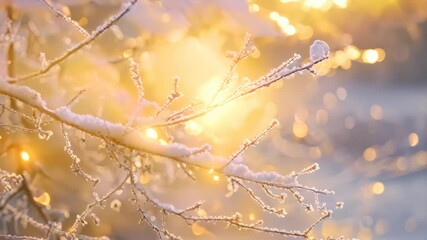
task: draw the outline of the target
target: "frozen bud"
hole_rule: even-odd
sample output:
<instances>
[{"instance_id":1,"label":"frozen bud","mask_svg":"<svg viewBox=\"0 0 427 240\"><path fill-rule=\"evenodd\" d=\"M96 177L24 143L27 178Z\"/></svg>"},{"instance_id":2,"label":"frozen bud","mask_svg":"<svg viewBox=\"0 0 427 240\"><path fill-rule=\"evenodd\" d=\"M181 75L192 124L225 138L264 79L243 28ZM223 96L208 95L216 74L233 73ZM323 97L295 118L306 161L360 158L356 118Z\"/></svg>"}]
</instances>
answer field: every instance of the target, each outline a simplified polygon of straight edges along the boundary
<instances>
[{"instance_id":1,"label":"frozen bud","mask_svg":"<svg viewBox=\"0 0 427 240\"><path fill-rule=\"evenodd\" d=\"M117 199L113 199L115 200L111 201L110 206L110 208L117 212L120 212L121 202Z\"/></svg>"},{"instance_id":2,"label":"frozen bud","mask_svg":"<svg viewBox=\"0 0 427 240\"><path fill-rule=\"evenodd\" d=\"M342 209L344 205L344 202L336 202L336 209Z\"/></svg>"},{"instance_id":3,"label":"frozen bud","mask_svg":"<svg viewBox=\"0 0 427 240\"><path fill-rule=\"evenodd\" d=\"M226 53L226 57L234 60L237 59L238 54L234 51L227 51Z\"/></svg>"},{"instance_id":4,"label":"frozen bud","mask_svg":"<svg viewBox=\"0 0 427 240\"><path fill-rule=\"evenodd\" d=\"M310 47L310 61L312 62L316 62L323 59L327 58L329 55L329 48L328 44L323 41L319 40L315 40L313 44Z\"/></svg>"},{"instance_id":5,"label":"frozen bud","mask_svg":"<svg viewBox=\"0 0 427 240\"><path fill-rule=\"evenodd\" d=\"M91 217L94 222L95 225L98 226L100 225L100 221L99 217L96 216L95 213L91 213Z\"/></svg>"}]
</instances>

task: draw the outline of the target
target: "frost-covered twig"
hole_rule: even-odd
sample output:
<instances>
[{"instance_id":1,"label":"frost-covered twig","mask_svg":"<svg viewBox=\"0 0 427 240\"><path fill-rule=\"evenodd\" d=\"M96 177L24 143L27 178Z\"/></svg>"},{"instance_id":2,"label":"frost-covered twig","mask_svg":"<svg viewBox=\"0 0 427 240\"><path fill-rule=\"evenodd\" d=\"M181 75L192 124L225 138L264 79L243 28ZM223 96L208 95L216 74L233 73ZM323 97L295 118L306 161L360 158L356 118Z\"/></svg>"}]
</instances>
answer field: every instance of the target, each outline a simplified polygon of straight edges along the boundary
<instances>
[{"instance_id":1,"label":"frost-covered twig","mask_svg":"<svg viewBox=\"0 0 427 240\"><path fill-rule=\"evenodd\" d=\"M71 142L68 136L68 134L65 130L65 128L62 123L61 125L60 124L61 128L64 138L65 142L64 151L69 155L73 162L71 165L71 171L74 173L80 174L82 176L88 181L92 182L94 186L100 181L99 178L96 178L92 176L81 169L80 164L81 161L80 158L74 153L71 147Z\"/></svg>"},{"instance_id":2,"label":"frost-covered twig","mask_svg":"<svg viewBox=\"0 0 427 240\"><path fill-rule=\"evenodd\" d=\"M39 77L46 73L50 70L55 66L61 63L66 59L71 56L76 52L89 44L93 41L100 35L108 29L119 20L128 12L129 12L133 5L137 3L138 0L132 0L128 3L124 4L120 12L113 16L97 28L84 40L68 50L60 56L54 59L50 60L46 66L35 72L25 75L17 77L8 78L7 81L12 84L30 79L32 78Z\"/></svg>"},{"instance_id":3,"label":"frost-covered twig","mask_svg":"<svg viewBox=\"0 0 427 240\"><path fill-rule=\"evenodd\" d=\"M288 70L285 66L289 65L289 61L286 61L282 64L254 82L250 83L244 83L236 89L237 90L220 101L206 106L200 110L190 114L186 115L182 115L179 117L171 120L167 119L166 121L159 123L151 125L152 128L165 127L171 126L186 122L205 115L229 103L267 87L276 82L293 74L307 70L313 72L313 67L317 64L329 58L329 49L327 52L326 49L324 53L321 57L313 59L314 60L300 66L294 67ZM316 44L317 42L313 43Z\"/></svg>"},{"instance_id":4,"label":"frost-covered twig","mask_svg":"<svg viewBox=\"0 0 427 240\"><path fill-rule=\"evenodd\" d=\"M75 21L53 6L53 3L49 0L42 0L49 8L50 10L56 14L56 15L61 17L66 21L72 25L80 32L87 37L90 37L90 33L85 30L79 23Z\"/></svg>"}]
</instances>

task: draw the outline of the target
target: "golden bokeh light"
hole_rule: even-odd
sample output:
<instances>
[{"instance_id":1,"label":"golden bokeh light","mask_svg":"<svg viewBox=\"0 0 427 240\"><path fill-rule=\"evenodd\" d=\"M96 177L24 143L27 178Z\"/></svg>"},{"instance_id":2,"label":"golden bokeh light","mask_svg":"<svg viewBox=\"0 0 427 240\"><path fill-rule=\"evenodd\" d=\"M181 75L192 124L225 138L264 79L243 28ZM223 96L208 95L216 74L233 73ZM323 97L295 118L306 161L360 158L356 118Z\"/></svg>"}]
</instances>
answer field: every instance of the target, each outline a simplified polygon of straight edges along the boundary
<instances>
[{"instance_id":1,"label":"golden bokeh light","mask_svg":"<svg viewBox=\"0 0 427 240\"><path fill-rule=\"evenodd\" d=\"M280 16L279 13L278 13L274 11L272 12L270 12L269 17L271 20L276 21L278 20Z\"/></svg>"},{"instance_id":2,"label":"golden bokeh light","mask_svg":"<svg viewBox=\"0 0 427 240\"><path fill-rule=\"evenodd\" d=\"M259 12L260 10L260 8L258 4L253 3L249 5L249 11L252 12Z\"/></svg>"},{"instance_id":3,"label":"golden bokeh light","mask_svg":"<svg viewBox=\"0 0 427 240\"><path fill-rule=\"evenodd\" d=\"M368 49L363 52L363 56L362 57L364 62L367 63L372 64L376 63L379 59L379 55L377 51L373 49Z\"/></svg>"},{"instance_id":4,"label":"golden bokeh light","mask_svg":"<svg viewBox=\"0 0 427 240\"><path fill-rule=\"evenodd\" d=\"M197 212L198 216L203 217L207 216L207 212L203 209L201 208L197 210Z\"/></svg>"},{"instance_id":5,"label":"golden bokeh light","mask_svg":"<svg viewBox=\"0 0 427 240\"><path fill-rule=\"evenodd\" d=\"M356 46L352 45L349 45L345 47L344 51L347 57L352 60L357 60L360 56L361 55L360 51Z\"/></svg>"},{"instance_id":6,"label":"golden bokeh light","mask_svg":"<svg viewBox=\"0 0 427 240\"><path fill-rule=\"evenodd\" d=\"M221 178L217 175L214 175L213 178L214 181L218 182L220 179Z\"/></svg>"},{"instance_id":7,"label":"golden bokeh light","mask_svg":"<svg viewBox=\"0 0 427 240\"><path fill-rule=\"evenodd\" d=\"M49 205L51 200L50 197L50 195L46 192L45 192L38 197L34 197L34 201L35 201L45 206Z\"/></svg>"},{"instance_id":8,"label":"golden bokeh light","mask_svg":"<svg viewBox=\"0 0 427 240\"><path fill-rule=\"evenodd\" d=\"M304 6L307 8L321 9L322 8L327 4L327 0L305 0L304 2Z\"/></svg>"},{"instance_id":9,"label":"golden bokeh light","mask_svg":"<svg viewBox=\"0 0 427 240\"><path fill-rule=\"evenodd\" d=\"M368 161L372 161L376 159L377 155L376 150L372 147L368 147L370 148L366 148L363 154L364 158Z\"/></svg>"},{"instance_id":10,"label":"golden bokeh light","mask_svg":"<svg viewBox=\"0 0 427 240\"><path fill-rule=\"evenodd\" d=\"M302 138L306 137L309 131L307 124L303 121L296 119L294 122L293 127L293 131L294 135L298 138Z\"/></svg>"},{"instance_id":11,"label":"golden bokeh light","mask_svg":"<svg viewBox=\"0 0 427 240\"><path fill-rule=\"evenodd\" d=\"M375 182L372 186L372 193L376 195L380 195L384 193L385 187L383 183L381 182Z\"/></svg>"},{"instance_id":12,"label":"golden bokeh light","mask_svg":"<svg viewBox=\"0 0 427 240\"><path fill-rule=\"evenodd\" d=\"M256 218L255 214L254 213L250 213L248 218L249 218L250 221L254 221Z\"/></svg>"},{"instance_id":13,"label":"golden bokeh light","mask_svg":"<svg viewBox=\"0 0 427 240\"><path fill-rule=\"evenodd\" d=\"M339 7L342 8L346 8L348 5L347 0L333 0L334 4Z\"/></svg>"},{"instance_id":14,"label":"golden bokeh light","mask_svg":"<svg viewBox=\"0 0 427 240\"><path fill-rule=\"evenodd\" d=\"M191 121L186 122L184 128L186 132L187 133L191 135L200 135L203 131L203 127L194 121L193 120L189 120Z\"/></svg>"},{"instance_id":15,"label":"golden bokeh light","mask_svg":"<svg viewBox=\"0 0 427 240\"><path fill-rule=\"evenodd\" d=\"M147 174L143 174L141 175L139 180L141 184L146 184L150 182L150 176Z\"/></svg>"},{"instance_id":16,"label":"golden bokeh light","mask_svg":"<svg viewBox=\"0 0 427 240\"><path fill-rule=\"evenodd\" d=\"M207 233L207 229L205 227L201 226L197 223L193 223L191 229L192 227L192 231L194 235L199 236L204 234Z\"/></svg>"},{"instance_id":17,"label":"golden bokeh light","mask_svg":"<svg viewBox=\"0 0 427 240\"><path fill-rule=\"evenodd\" d=\"M30 160L30 156L28 152L24 151L21 151L20 156L22 160L27 162L28 161Z\"/></svg>"},{"instance_id":18,"label":"golden bokeh light","mask_svg":"<svg viewBox=\"0 0 427 240\"><path fill-rule=\"evenodd\" d=\"M145 135L149 138L153 139L157 139L158 138L158 134L155 129L151 128L149 128L145 130Z\"/></svg>"},{"instance_id":19,"label":"golden bokeh light","mask_svg":"<svg viewBox=\"0 0 427 240\"><path fill-rule=\"evenodd\" d=\"M417 146L419 142L419 137L417 133L410 133L408 137L408 141L410 146L413 147Z\"/></svg>"}]
</instances>

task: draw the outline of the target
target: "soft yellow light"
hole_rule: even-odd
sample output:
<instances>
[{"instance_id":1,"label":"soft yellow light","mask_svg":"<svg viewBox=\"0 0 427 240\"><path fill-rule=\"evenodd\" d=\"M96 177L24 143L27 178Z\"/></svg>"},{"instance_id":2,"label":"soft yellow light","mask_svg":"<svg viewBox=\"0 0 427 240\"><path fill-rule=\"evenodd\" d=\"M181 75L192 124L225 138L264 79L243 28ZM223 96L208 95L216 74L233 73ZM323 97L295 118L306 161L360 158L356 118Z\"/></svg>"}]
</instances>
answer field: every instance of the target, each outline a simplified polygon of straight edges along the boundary
<instances>
[{"instance_id":1,"label":"soft yellow light","mask_svg":"<svg viewBox=\"0 0 427 240\"><path fill-rule=\"evenodd\" d=\"M293 132L295 136L299 138L303 138L307 136L308 132L308 127L305 122L298 120L296 120L293 125Z\"/></svg>"},{"instance_id":2,"label":"soft yellow light","mask_svg":"<svg viewBox=\"0 0 427 240\"><path fill-rule=\"evenodd\" d=\"M213 180L217 182L218 180L219 182L219 178L220 179L218 175L214 175L213 178Z\"/></svg>"},{"instance_id":3,"label":"soft yellow light","mask_svg":"<svg viewBox=\"0 0 427 240\"><path fill-rule=\"evenodd\" d=\"M349 45L345 47L344 51L347 57L352 60L355 60L359 58L361 54L359 49L356 47L352 45Z\"/></svg>"},{"instance_id":4,"label":"soft yellow light","mask_svg":"<svg viewBox=\"0 0 427 240\"><path fill-rule=\"evenodd\" d=\"M347 60L348 62L347 56L344 51L343 51L340 50L335 52L335 60L337 64L342 66L343 65L344 65Z\"/></svg>"},{"instance_id":5,"label":"soft yellow light","mask_svg":"<svg viewBox=\"0 0 427 240\"><path fill-rule=\"evenodd\" d=\"M260 9L259 5L254 3L249 6L249 11L252 12L258 12Z\"/></svg>"},{"instance_id":6,"label":"soft yellow light","mask_svg":"<svg viewBox=\"0 0 427 240\"><path fill-rule=\"evenodd\" d=\"M419 142L419 138L417 134L415 133L411 133L410 135L409 133L408 140L409 144L412 148L413 147L417 146Z\"/></svg>"},{"instance_id":7,"label":"soft yellow light","mask_svg":"<svg viewBox=\"0 0 427 240\"><path fill-rule=\"evenodd\" d=\"M205 234L207 232L206 228L203 228L205 227L199 225L198 223L194 223L193 225L192 223L192 231L194 235L199 236Z\"/></svg>"},{"instance_id":8,"label":"soft yellow light","mask_svg":"<svg viewBox=\"0 0 427 240\"><path fill-rule=\"evenodd\" d=\"M279 13L278 13L274 11L269 14L269 18L274 21L278 20L280 17Z\"/></svg>"},{"instance_id":9,"label":"soft yellow light","mask_svg":"<svg viewBox=\"0 0 427 240\"><path fill-rule=\"evenodd\" d=\"M347 0L333 0L334 4L339 7L342 8L346 8L347 6Z\"/></svg>"},{"instance_id":10,"label":"soft yellow light","mask_svg":"<svg viewBox=\"0 0 427 240\"><path fill-rule=\"evenodd\" d=\"M144 175L144 174L140 176L140 182L141 184L145 184L149 183L150 179L149 175Z\"/></svg>"},{"instance_id":11,"label":"soft yellow light","mask_svg":"<svg viewBox=\"0 0 427 240\"><path fill-rule=\"evenodd\" d=\"M41 204L46 206L50 204L50 197L48 193L46 192L45 192L38 197L34 197L33 199L35 199L33 200Z\"/></svg>"},{"instance_id":12,"label":"soft yellow light","mask_svg":"<svg viewBox=\"0 0 427 240\"><path fill-rule=\"evenodd\" d=\"M249 216L249 220L253 221L254 219L255 221L256 217L254 213L250 213Z\"/></svg>"},{"instance_id":13,"label":"soft yellow light","mask_svg":"<svg viewBox=\"0 0 427 240\"><path fill-rule=\"evenodd\" d=\"M123 58L128 58L132 56L133 54L133 50L131 49L127 49L125 50L124 50L122 54Z\"/></svg>"},{"instance_id":14,"label":"soft yellow light","mask_svg":"<svg viewBox=\"0 0 427 240\"><path fill-rule=\"evenodd\" d=\"M296 31L296 28L292 25L285 25L287 26L283 26L282 29L284 33L290 36L295 35Z\"/></svg>"},{"instance_id":15,"label":"soft yellow light","mask_svg":"<svg viewBox=\"0 0 427 240\"><path fill-rule=\"evenodd\" d=\"M167 142L165 140L161 139L159 141L161 145L167 145Z\"/></svg>"},{"instance_id":16,"label":"soft yellow light","mask_svg":"<svg viewBox=\"0 0 427 240\"><path fill-rule=\"evenodd\" d=\"M196 123L195 121L191 120L185 123L185 130L188 134L193 135L200 135L203 131L203 130L202 126Z\"/></svg>"},{"instance_id":17,"label":"soft yellow light","mask_svg":"<svg viewBox=\"0 0 427 240\"><path fill-rule=\"evenodd\" d=\"M306 7L318 9L322 8L327 2L326 0L305 0L304 4Z\"/></svg>"},{"instance_id":18,"label":"soft yellow light","mask_svg":"<svg viewBox=\"0 0 427 240\"><path fill-rule=\"evenodd\" d=\"M62 6L61 9L64 15L69 17L71 14L71 12L68 6Z\"/></svg>"},{"instance_id":19,"label":"soft yellow light","mask_svg":"<svg viewBox=\"0 0 427 240\"><path fill-rule=\"evenodd\" d=\"M277 23L282 27L283 27L289 24L289 19L283 16L281 16L277 19Z\"/></svg>"},{"instance_id":20,"label":"soft yellow light","mask_svg":"<svg viewBox=\"0 0 427 240\"><path fill-rule=\"evenodd\" d=\"M375 195L379 195L383 193L385 189L384 184L380 182L375 182L372 186L372 191Z\"/></svg>"},{"instance_id":21,"label":"soft yellow light","mask_svg":"<svg viewBox=\"0 0 427 240\"><path fill-rule=\"evenodd\" d=\"M23 150L20 154L21 159L24 161L29 161L30 160L30 156L28 152L24 151Z\"/></svg>"},{"instance_id":22,"label":"soft yellow light","mask_svg":"<svg viewBox=\"0 0 427 240\"><path fill-rule=\"evenodd\" d=\"M385 59L386 55L385 51L384 50L380 48L376 48L375 50L378 54L378 62L381 62Z\"/></svg>"},{"instance_id":23,"label":"soft yellow light","mask_svg":"<svg viewBox=\"0 0 427 240\"><path fill-rule=\"evenodd\" d=\"M212 174L214 171L214 169L209 169L209 174Z\"/></svg>"},{"instance_id":24,"label":"soft yellow light","mask_svg":"<svg viewBox=\"0 0 427 240\"><path fill-rule=\"evenodd\" d=\"M376 63L379 59L379 55L377 51L373 49L369 49L363 52L363 61L366 63L372 64Z\"/></svg>"},{"instance_id":25,"label":"soft yellow light","mask_svg":"<svg viewBox=\"0 0 427 240\"><path fill-rule=\"evenodd\" d=\"M151 128L145 130L145 135L150 138L155 139L159 138L158 137L158 135L155 129Z\"/></svg>"},{"instance_id":26,"label":"soft yellow light","mask_svg":"<svg viewBox=\"0 0 427 240\"><path fill-rule=\"evenodd\" d=\"M377 156L376 151L374 148L370 147L366 149L365 148L364 154L363 152L364 157L367 161L371 161L375 160Z\"/></svg>"},{"instance_id":27,"label":"soft yellow light","mask_svg":"<svg viewBox=\"0 0 427 240\"><path fill-rule=\"evenodd\" d=\"M199 209L197 212L198 216L203 217L207 216L207 212L203 209Z\"/></svg>"}]
</instances>

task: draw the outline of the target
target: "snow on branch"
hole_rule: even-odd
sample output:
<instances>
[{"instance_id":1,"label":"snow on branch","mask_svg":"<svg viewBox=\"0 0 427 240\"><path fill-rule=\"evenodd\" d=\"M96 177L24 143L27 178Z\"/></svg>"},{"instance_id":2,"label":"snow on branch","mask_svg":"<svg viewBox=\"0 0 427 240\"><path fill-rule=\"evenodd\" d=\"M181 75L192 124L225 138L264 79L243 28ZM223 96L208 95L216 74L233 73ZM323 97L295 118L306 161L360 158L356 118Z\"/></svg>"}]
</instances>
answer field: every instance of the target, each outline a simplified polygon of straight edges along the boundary
<instances>
[{"instance_id":1,"label":"snow on branch","mask_svg":"<svg viewBox=\"0 0 427 240\"><path fill-rule=\"evenodd\" d=\"M127 123L119 123L89 114L78 114L70 108L85 90L80 91L67 105L55 108L37 91L31 87L18 84L25 80L40 77L90 43L107 30L125 15L138 0L133 0L123 5L120 11L89 34L76 22L61 12L48 0L43 0L47 7L85 35L86 39L66 51L58 57L52 60L41 57L43 63L40 70L23 76L7 76L7 81L0 81L0 94L25 105L33 112L33 117L27 115L22 108L1 103L1 114L6 111L32 124L35 128L29 128L17 121L0 125L4 129L28 130L49 135L42 140L49 141L51 134L60 135L65 139L64 150L72 161L71 170L86 181L94 183L92 188L101 181L98 173L90 174L83 170L81 162L89 162L75 153L76 147L71 145L73 135L67 133L73 131L91 136L100 143L99 151L104 153L105 158L111 160L116 168L114 174L121 180L101 197L93 190L91 200L80 214L76 216L71 227L66 231L62 230L60 222L51 222L49 216L51 209L35 202L30 186L24 173L14 174L0 169L0 179L6 194L0 196L0 216L7 214L18 214L20 206L10 199L18 198L15 192L25 191L28 203L32 204L39 214L37 218L32 217L30 212L21 213L18 218L33 225L47 237L42 239L48 239L52 236L63 236L75 239L96 239L79 233L91 220L97 227L102 221L94 212L95 208L104 208L107 200L112 199L113 194L120 193L125 189L131 197L131 202L140 214L140 222L144 222L161 238L182 239L169 230L166 224L167 217L171 215L177 217L190 226L197 223L220 223L242 229L293 237L309 239L312 229L326 218L330 217L332 212L319 200L319 195L333 194L333 191L305 185L299 182L299 177L315 172L320 168L317 163L298 171L285 175L275 172L254 172L243 162L243 154L249 148L254 146L274 128L280 123L274 119L269 126L254 137L244 142L240 149L228 157L218 156L211 153L211 147L206 144L196 147L177 142L171 137L167 141L161 142L143 133L147 130L163 132L167 136L173 135L171 128L202 116L244 97L268 87L280 80L296 73L307 71L314 73L313 67L329 57L329 47L325 42L316 40L310 48L310 61L302 64L297 63L301 57L297 54L254 81L245 81L232 88L234 75L239 63L255 50L247 33L240 51L226 53L233 60L223 80L208 103L192 102L182 109L174 112L169 106L183 95L178 88L179 78L174 79L173 88L164 104L152 103L145 99L143 83L138 64L129 57L131 79L138 93L137 107ZM239 212L228 215L207 215L201 216L195 213L205 203L198 201L189 207L179 208L172 202L166 203L156 198L156 192L145 186L139 179L155 170L151 167L152 162L165 162L165 158L178 165L191 180L198 181L194 172L208 171L228 178L230 195L240 189L262 210L280 218L288 216L286 209L274 206L270 201L284 202L289 195L308 212L318 212L318 218L304 230L290 230L268 226L261 218L252 223L246 223ZM150 116L140 116L140 109L146 102L156 107L157 112ZM54 133L42 129L47 120L51 124L57 123L62 131ZM303 198L306 193L314 196L316 208ZM121 202L113 199L110 206L114 209L120 208ZM151 216L153 209L162 216L161 220L157 220ZM0 235L7 239L22 239L17 235ZM135 118L142 119L143 124L138 126L133 125ZM37 237L23 236L23 239L38 239ZM155 169L160 172L167 172L167 169Z\"/></svg>"}]
</instances>

